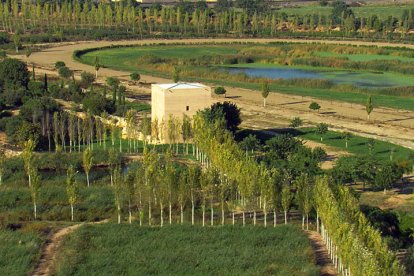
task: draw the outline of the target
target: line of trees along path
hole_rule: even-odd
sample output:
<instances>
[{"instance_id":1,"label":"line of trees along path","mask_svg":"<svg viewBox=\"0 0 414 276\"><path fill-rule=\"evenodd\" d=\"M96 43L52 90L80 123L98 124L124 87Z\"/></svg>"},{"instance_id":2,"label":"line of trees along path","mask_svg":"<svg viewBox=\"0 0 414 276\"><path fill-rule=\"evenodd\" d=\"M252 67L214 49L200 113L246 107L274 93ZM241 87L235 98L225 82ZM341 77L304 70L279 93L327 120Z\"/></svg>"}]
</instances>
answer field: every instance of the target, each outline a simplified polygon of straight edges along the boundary
<instances>
[{"instance_id":1,"label":"line of trees along path","mask_svg":"<svg viewBox=\"0 0 414 276\"><path fill-rule=\"evenodd\" d=\"M15 33L14 41L17 45L20 41L18 32L49 33L63 41L67 34L76 34L93 36L93 32L98 33L104 33L112 37L118 35L129 36L145 36L160 33L174 35L195 36L216 35L223 34L237 36L275 36L280 34L303 33L308 32L312 35L328 36L332 34L340 36L386 38L388 34L395 33L397 37L407 38L414 25L414 20L411 13L407 10L399 17L391 15L385 20L380 19L376 16L358 17L345 5L334 5L330 15L311 14L289 16L283 12L273 11L270 7L258 9L254 7L242 6L237 9L222 7L215 9L210 9L202 5L196 8L181 6L176 7L156 6L148 8L142 8L132 4L132 1L120 1L116 3L93 3L89 1L82 3L78 1L54 1L29 3L29 1L10 0L0 3L0 25L3 29ZM112 33L106 32L109 28Z\"/></svg>"}]
</instances>

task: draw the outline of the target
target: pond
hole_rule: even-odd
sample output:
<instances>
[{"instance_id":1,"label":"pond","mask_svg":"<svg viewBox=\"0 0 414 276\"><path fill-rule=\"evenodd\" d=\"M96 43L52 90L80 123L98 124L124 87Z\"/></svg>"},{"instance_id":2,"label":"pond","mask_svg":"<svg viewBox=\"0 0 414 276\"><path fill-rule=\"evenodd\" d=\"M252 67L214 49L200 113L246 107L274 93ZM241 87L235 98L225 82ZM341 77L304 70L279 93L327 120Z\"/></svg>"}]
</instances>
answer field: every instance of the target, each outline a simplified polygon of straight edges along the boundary
<instances>
[{"instance_id":1,"label":"pond","mask_svg":"<svg viewBox=\"0 0 414 276\"><path fill-rule=\"evenodd\" d=\"M409 86L414 85L414 78L407 76L397 76L394 73L382 72L348 71L344 70L338 70L332 71L328 70L324 71L307 69L277 67L268 67L264 68L250 67L225 67L225 70L233 74L238 74L243 73L250 77L263 77L273 79L321 79L328 80L336 84L352 84L359 87L368 88L383 88L397 86Z\"/></svg>"}]
</instances>

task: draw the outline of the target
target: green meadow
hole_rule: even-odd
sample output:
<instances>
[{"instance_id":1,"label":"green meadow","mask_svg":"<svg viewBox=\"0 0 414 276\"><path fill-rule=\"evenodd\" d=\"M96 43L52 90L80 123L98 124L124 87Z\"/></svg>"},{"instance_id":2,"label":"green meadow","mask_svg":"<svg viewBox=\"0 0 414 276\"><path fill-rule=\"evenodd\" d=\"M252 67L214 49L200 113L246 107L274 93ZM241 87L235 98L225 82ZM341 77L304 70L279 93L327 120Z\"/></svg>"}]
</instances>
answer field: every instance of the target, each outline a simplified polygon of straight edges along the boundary
<instances>
[{"instance_id":1,"label":"green meadow","mask_svg":"<svg viewBox=\"0 0 414 276\"><path fill-rule=\"evenodd\" d=\"M96 275L224 275L228 274L239 275L319 275L318 267L314 263L314 256L308 238L296 225L280 225L275 228L271 227L266 228L249 226L193 227L189 225L177 225L161 227L140 227L134 224L130 225L103 224L105 225L85 226L66 238L59 253L56 270L58 275L86 275L92 271Z\"/></svg>"}]
</instances>

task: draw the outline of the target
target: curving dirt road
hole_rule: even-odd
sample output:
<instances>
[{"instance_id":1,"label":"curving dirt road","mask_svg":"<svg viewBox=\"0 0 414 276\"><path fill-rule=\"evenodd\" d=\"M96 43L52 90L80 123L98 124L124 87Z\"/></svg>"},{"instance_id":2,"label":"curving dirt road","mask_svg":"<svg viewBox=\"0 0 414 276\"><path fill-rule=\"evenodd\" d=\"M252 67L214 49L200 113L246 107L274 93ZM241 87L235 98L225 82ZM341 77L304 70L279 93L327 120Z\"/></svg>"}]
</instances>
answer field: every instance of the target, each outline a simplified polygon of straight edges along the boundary
<instances>
[{"instance_id":1,"label":"curving dirt road","mask_svg":"<svg viewBox=\"0 0 414 276\"><path fill-rule=\"evenodd\" d=\"M32 275L37 276L45 276L54 274L53 267L56 257L59 248L64 238L68 235L75 231L83 225L94 225L101 224L109 222L109 218L104 220L95 222L81 223L65 227L52 234L46 241L41 251L41 256L39 261Z\"/></svg>"},{"instance_id":2,"label":"curving dirt road","mask_svg":"<svg viewBox=\"0 0 414 276\"><path fill-rule=\"evenodd\" d=\"M272 93L268 96L266 109L262 107L262 99L259 91L231 87L227 87L228 99L239 105L242 109L245 126L263 129L269 129L288 124L289 119L297 116L308 122L316 123L323 122L330 125L333 130L346 131L365 136L387 141L410 148L414 150L414 112L387 108L375 108L371 116L371 122L366 120L365 107L361 105L322 100L317 100L322 107L319 113L310 112L308 108L310 102L314 100L310 97L295 96L276 93ZM55 73L53 67L54 63L60 60L65 62L67 66L79 73L83 71L94 72L94 67L73 60L72 55L75 50L102 47L112 45L138 45L156 43L210 43L245 42L249 41L258 43L279 42L296 42L357 45L374 45L380 47L405 47L414 49L414 45L349 41L333 41L286 39L196 39L174 40L158 40L109 41L99 41L56 44L39 52L33 53L29 58L18 56L23 60L34 63L50 73ZM107 76L116 76L126 83L129 78L129 72L119 71L103 67L99 72L98 82L103 82ZM151 83L162 83L171 82L171 80L146 75L142 75L142 80ZM149 93L149 88L127 86L137 93Z\"/></svg>"}]
</instances>

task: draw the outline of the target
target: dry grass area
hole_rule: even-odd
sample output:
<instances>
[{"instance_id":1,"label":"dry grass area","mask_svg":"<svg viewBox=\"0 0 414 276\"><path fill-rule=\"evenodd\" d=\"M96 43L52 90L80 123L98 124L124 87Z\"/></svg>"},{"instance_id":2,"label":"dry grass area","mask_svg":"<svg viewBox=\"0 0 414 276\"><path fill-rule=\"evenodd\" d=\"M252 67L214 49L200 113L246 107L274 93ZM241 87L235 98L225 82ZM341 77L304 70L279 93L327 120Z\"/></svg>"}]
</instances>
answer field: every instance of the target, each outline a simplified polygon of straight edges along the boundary
<instances>
[{"instance_id":1,"label":"dry grass area","mask_svg":"<svg viewBox=\"0 0 414 276\"><path fill-rule=\"evenodd\" d=\"M393 209L398 211L409 212L414 210L414 175L405 176L404 180L392 189L385 192L381 191L368 191L362 192L360 200L362 204L377 206L382 209ZM356 185L355 188L360 191L362 191L362 185Z\"/></svg>"}]
</instances>

